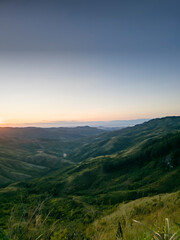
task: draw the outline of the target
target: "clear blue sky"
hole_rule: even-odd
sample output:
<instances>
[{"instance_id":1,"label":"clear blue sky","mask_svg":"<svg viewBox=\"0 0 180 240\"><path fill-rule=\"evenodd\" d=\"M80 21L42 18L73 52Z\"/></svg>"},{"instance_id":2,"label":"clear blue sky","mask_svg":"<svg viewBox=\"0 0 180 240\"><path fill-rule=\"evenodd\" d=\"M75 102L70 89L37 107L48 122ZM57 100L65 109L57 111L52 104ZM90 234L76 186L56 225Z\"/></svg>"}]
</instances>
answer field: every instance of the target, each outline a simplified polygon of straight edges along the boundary
<instances>
[{"instance_id":1,"label":"clear blue sky","mask_svg":"<svg viewBox=\"0 0 180 240\"><path fill-rule=\"evenodd\" d=\"M5 123L77 120L104 120L148 118L172 115L180 115L180 63L180 16L179 12L180 2L173 0L151 0L147 1L121 0L102 1L86 0L46 0L42 1L36 0L27 1L23 0L1 0L0 5L0 73L1 88L0 101L0 120Z\"/></svg>"}]
</instances>

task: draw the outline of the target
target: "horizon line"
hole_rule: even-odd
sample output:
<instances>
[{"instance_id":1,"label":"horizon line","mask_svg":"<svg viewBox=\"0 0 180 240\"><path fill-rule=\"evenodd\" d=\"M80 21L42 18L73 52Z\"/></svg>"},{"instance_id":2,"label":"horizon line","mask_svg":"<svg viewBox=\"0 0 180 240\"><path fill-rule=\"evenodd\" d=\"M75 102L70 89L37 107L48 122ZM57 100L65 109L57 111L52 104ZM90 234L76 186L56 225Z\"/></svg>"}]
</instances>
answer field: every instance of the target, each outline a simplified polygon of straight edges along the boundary
<instances>
[{"instance_id":1,"label":"horizon line","mask_svg":"<svg viewBox=\"0 0 180 240\"><path fill-rule=\"evenodd\" d=\"M140 121L146 121L151 119L153 118L136 118L134 119L128 119L122 120L122 119L104 120L79 120L81 121L75 120L66 120L48 121L29 122L15 123L8 123L2 122L0 125L1 128L6 127L36 127L35 125L53 125L60 124L58 125L64 124L62 125L67 124L67 125L71 124L75 126L81 126L80 123L83 126L86 126L83 124L97 124L104 123L102 124L115 123L117 122L122 123ZM60 125L59 127L61 127ZM63 125L62 127L64 127ZM70 125L69 127L71 127Z\"/></svg>"},{"instance_id":2,"label":"horizon line","mask_svg":"<svg viewBox=\"0 0 180 240\"><path fill-rule=\"evenodd\" d=\"M121 120L123 119L105 120L98 120L92 121L94 120L81 121L75 120L71 120L63 121L65 120L49 121L36 122L8 123L3 123L3 121L0 125L0 128L10 127L14 128L32 127L38 127L47 128L56 127L54 128L63 127L78 127L82 126L99 127L125 127L127 126L139 124L147 121L155 119L159 119L169 117L180 117L179 115L168 115L166 116L161 116L149 118L141 118L129 119Z\"/></svg>"}]
</instances>

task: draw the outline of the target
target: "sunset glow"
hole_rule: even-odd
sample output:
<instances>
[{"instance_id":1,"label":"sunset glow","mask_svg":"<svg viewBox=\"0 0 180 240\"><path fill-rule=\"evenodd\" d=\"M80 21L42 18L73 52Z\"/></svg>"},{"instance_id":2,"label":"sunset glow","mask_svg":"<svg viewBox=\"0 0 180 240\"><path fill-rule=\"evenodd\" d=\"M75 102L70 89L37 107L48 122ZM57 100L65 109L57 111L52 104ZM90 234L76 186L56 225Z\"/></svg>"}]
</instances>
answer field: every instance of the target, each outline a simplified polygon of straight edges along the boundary
<instances>
[{"instance_id":1,"label":"sunset glow","mask_svg":"<svg viewBox=\"0 0 180 240\"><path fill-rule=\"evenodd\" d=\"M1 30L0 49L0 79L1 83L0 106L0 112L4 125L55 121L100 121L161 117L171 115L180 115L180 96L179 92L180 86L180 70L179 66L180 58L180 41L178 32L179 26L175 15L171 13L169 5L162 10L160 3L152 3L152 7L146 9L146 3L137 4L133 2L129 5L125 3L107 4L108 8L104 10L108 14L108 18L101 12L98 3L96 10L90 0L87 6L83 4L76 8L59 1L56 7L47 2L43 3L43 7L39 4L34 4L33 0L26 8L26 4L21 7L9 2L3 4L0 10L0 22L5 24ZM33 21L35 16L37 22ZM26 27L22 27L22 22Z\"/></svg>"}]
</instances>

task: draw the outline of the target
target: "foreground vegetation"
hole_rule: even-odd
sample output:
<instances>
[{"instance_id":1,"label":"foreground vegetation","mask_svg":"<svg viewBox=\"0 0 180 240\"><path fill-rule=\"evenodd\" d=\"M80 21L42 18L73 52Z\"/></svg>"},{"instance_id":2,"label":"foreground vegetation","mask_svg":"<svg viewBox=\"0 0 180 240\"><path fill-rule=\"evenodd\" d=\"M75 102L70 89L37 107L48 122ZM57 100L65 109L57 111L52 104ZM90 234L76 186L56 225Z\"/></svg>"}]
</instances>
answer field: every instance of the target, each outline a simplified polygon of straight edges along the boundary
<instances>
[{"instance_id":1,"label":"foreground vegetation","mask_svg":"<svg viewBox=\"0 0 180 240\"><path fill-rule=\"evenodd\" d=\"M148 240L152 239L152 233L148 230L141 226L137 225L137 223L133 222L133 218L141 222L150 228L161 233L165 232L164 231L164 220L168 217L170 221L171 225L171 233L176 232L179 228L178 224L175 223L180 223L180 191L175 193L158 195L153 197L147 197L126 203L122 203L111 213L100 218L94 222L88 227L87 232L91 239L98 239L102 240L115 239L116 234L118 230L118 223L120 223L122 228L123 234L123 239L130 240L143 240L147 239Z\"/></svg>"},{"instance_id":2,"label":"foreground vegetation","mask_svg":"<svg viewBox=\"0 0 180 240\"><path fill-rule=\"evenodd\" d=\"M152 197L147 197L128 202L129 203L122 203L108 209L104 210L96 216L89 212L88 214L92 217L91 221L84 220L87 216L87 212L86 206L80 208L84 214L80 215L77 211L75 215L71 212L78 208L70 209L68 208L69 204L65 203L61 203L67 216L60 215L57 219L56 210L50 207L49 206L49 199L39 202L33 197L24 203L15 206L11 211L9 220L5 229L1 233L1 239L6 240L33 240L38 239L49 240L55 240L90 239L94 240L98 239L103 240L115 239L132 240L149 240L153 239L153 231L158 232L163 237L158 239L169 240L180 239L180 235L178 234L171 239L174 233L180 229L180 191L169 194L163 194ZM164 222L167 217L169 217L170 225L167 226L167 219L166 221L166 226ZM142 223L140 226L137 222L132 219L136 219ZM120 224L122 231L118 228ZM168 235L164 235L168 232Z\"/></svg>"}]
</instances>

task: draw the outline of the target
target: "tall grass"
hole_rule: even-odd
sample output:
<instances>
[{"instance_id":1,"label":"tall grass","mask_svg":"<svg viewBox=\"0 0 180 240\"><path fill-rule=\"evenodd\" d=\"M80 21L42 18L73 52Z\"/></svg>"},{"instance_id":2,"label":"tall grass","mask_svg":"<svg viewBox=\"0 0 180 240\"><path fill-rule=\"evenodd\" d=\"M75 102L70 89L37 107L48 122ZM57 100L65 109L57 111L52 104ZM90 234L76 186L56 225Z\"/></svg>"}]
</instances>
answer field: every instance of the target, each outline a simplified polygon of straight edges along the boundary
<instances>
[{"instance_id":1,"label":"tall grass","mask_svg":"<svg viewBox=\"0 0 180 240\"><path fill-rule=\"evenodd\" d=\"M76 230L80 229L79 221L75 224L76 229L72 230L72 225L67 226L68 222L61 225L60 220L56 221L53 214L48 209L45 201L30 205L24 204L20 204L12 209L6 232L0 231L0 240L86 240L84 239L93 240L153 240L180 240L180 235L179 226L172 223L180 222L180 192L168 194L140 199L127 203L122 203L113 213L109 214L89 225L84 233L78 235ZM169 216L171 225L169 224L169 220L164 216ZM132 221L132 219L137 219L139 220Z\"/></svg>"},{"instance_id":2,"label":"tall grass","mask_svg":"<svg viewBox=\"0 0 180 240\"><path fill-rule=\"evenodd\" d=\"M34 202L22 203L14 207L11 211L9 221L5 230L0 230L0 240L80 240L84 239L84 233L78 224L74 225L66 221L62 218L57 218L54 214L54 208L48 204L50 204L49 199L38 202Z\"/></svg>"},{"instance_id":3,"label":"tall grass","mask_svg":"<svg viewBox=\"0 0 180 240\"><path fill-rule=\"evenodd\" d=\"M87 234L91 239L96 240L114 240L117 232L118 224L120 222L122 227L123 235L123 240L151 240L152 236L151 232L146 230L142 225L138 225L131 220L133 219L137 219L151 229L156 229L157 232L163 233L164 229L164 219L168 216L171 223L171 231L175 233L179 228L179 226L172 223L180 222L180 192L170 194L166 194L152 197L147 197L135 200L128 203L123 203L118 206L111 214L108 214L93 222L87 229Z\"/></svg>"},{"instance_id":4,"label":"tall grass","mask_svg":"<svg viewBox=\"0 0 180 240\"><path fill-rule=\"evenodd\" d=\"M180 238L180 235L177 234L180 232L180 229L173 233L172 234L170 227L169 220L170 219L166 218L165 219L164 231L162 233L157 231L155 231L151 229L141 222L136 220L133 220L134 222L139 224L143 226L149 231L150 231L154 238L154 239L159 240L176 240Z\"/></svg>"},{"instance_id":5,"label":"tall grass","mask_svg":"<svg viewBox=\"0 0 180 240\"><path fill-rule=\"evenodd\" d=\"M24 204L17 206L12 209L8 224L8 228L3 232L2 230L2 235L0 239L7 240L38 240L42 239L45 240L49 240L53 234L56 229L57 231L57 221L54 221L54 222L50 224L48 223L50 212L49 210L49 212L45 214L44 211L44 201L43 201L34 206L28 207Z\"/></svg>"}]
</instances>

